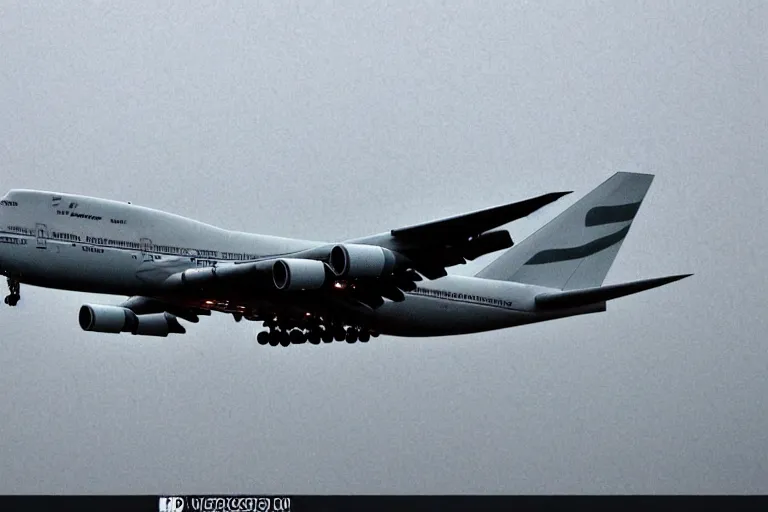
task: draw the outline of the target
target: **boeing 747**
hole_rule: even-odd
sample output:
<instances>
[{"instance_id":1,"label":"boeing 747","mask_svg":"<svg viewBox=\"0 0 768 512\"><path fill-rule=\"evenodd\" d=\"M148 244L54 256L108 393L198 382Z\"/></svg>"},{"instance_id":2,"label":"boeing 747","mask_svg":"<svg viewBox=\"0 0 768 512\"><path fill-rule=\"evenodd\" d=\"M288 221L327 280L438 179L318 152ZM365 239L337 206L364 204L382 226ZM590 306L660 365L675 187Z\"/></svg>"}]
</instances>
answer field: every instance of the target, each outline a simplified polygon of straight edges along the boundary
<instances>
[{"instance_id":1,"label":"boeing 747","mask_svg":"<svg viewBox=\"0 0 768 512\"><path fill-rule=\"evenodd\" d=\"M621 172L614 175L519 244L514 245L508 231L498 228L532 213L570 192L558 192L457 216L336 243L319 242L232 231L130 203L55 192L13 189L0 200L0 273L7 277L10 292L4 303L14 307L20 299L20 284L128 297L118 304L83 304L79 310L79 324L84 331L156 336L187 332L178 319L194 323L203 315L218 312L264 324L257 337L259 344L272 346L339 341L364 342L378 335L422 337L468 334L605 311L607 301L677 281L688 274L603 286L603 281L653 180L653 175ZM501 249L506 251L473 277L448 275L447 269Z\"/></svg>"}]
</instances>

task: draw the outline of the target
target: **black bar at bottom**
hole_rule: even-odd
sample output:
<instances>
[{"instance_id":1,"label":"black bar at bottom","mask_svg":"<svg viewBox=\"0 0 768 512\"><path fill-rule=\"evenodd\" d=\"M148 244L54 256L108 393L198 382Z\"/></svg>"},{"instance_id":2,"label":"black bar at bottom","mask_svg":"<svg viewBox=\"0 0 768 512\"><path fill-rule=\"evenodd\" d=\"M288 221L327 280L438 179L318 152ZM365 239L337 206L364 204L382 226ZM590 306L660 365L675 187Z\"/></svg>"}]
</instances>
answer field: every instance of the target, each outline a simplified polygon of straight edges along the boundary
<instances>
[{"instance_id":1,"label":"black bar at bottom","mask_svg":"<svg viewBox=\"0 0 768 512\"><path fill-rule=\"evenodd\" d=\"M180 500L158 496L121 496L117 495L81 496L9 496L0 496L0 511L41 510L49 511L66 510L112 512L125 511L140 512L215 512L229 510L236 512L364 511L415 510L465 511L484 510L517 510L539 508L551 510L556 506L571 512L576 507L601 506L637 506L654 510L667 507L678 512L683 507L700 507L710 509L768 510L768 495L758 496L536 496L380 496L373 495L355 496L262 495L176 495Z\"/></svg>"}]
</instances>

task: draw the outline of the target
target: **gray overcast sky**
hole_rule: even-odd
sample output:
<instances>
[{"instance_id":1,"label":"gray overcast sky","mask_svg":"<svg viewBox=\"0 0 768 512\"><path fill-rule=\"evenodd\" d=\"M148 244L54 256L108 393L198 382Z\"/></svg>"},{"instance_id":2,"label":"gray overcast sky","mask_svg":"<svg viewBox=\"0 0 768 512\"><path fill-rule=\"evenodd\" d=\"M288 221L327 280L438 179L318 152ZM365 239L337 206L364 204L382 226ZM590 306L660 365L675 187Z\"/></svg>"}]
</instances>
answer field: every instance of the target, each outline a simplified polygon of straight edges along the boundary
<instances>
[{"instance_id":1,"label":"gray overcast sky","mask_svg":"<svg viewBox=\"0 0 768 512\"><path fill-rule=\"evenodd\" d=\"M259 324L238 324L224 316L204 319L184 336L156 339L83 333L75 317L83 301L118 302L119 298L23 287L20 306L0 309L0 493L72 493L249 492L292 493L721 493L768 492L768 394L766 187L768 183L768 3L762 1L628 2L432 2L80 1L0 2L0 188L37 188L127 200L234 229L315 239L341 240L559 190L577 192L509 229L518 241L617 170L652 172L656 178L606 283L694 271L694 278L613 302L606 313L476 335L420 340L381 337L368 344L271 348L255 344ZM487 258L455 271L470 275L488 262Z\"/></svg>"}]
</instances>

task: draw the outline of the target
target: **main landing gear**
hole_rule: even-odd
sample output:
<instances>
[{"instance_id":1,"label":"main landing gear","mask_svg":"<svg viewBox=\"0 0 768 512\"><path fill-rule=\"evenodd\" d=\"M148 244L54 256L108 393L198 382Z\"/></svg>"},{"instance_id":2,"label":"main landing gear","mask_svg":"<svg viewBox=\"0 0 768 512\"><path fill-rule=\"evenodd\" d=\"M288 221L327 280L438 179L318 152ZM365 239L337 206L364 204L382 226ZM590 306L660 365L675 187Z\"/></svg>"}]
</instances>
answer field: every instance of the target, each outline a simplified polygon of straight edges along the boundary
<instances>
[{"instance_id":1,"label":"main landing gear","mask_svg":"<svg viewBox=\"0 0 768 512\"><path fill-rule=\"evenodd\" d=\"M8 277L7 281L10 294L5 297L4 301L6 305L12 306L16 306L20 298L20 285L18 281Z\"/></svg>"},{"instance_id":2,"label":"main landing gear","mask_svg":"<svg viewBox=\"0 0 768 512\"><path fill-rule=\"evenodd\" d=\"M364 343L369 341L371 336L377 337L379 333L372 333L367 330L354 327L336 327L332 330L322 326L317 326L307 329L287 329L272 325L266 326L270 328L269 332L265 331L258 332L257 341L260 345L280 346L287 347L291 345L303 344L307 342L314 345L318 345L321 343L331 343L335 340L340 342L345 341L350 344L360 341Z\"/></svg>"}]
</instances>

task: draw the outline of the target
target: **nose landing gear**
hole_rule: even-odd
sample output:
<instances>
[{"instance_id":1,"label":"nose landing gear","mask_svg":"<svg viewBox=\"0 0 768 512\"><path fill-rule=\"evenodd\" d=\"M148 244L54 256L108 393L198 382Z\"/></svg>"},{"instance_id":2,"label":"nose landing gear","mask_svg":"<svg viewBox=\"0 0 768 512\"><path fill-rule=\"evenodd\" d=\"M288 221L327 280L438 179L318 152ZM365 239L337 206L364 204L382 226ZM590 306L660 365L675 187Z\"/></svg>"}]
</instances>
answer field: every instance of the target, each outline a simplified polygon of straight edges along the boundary
<instances>
[{"instance_id":1,"label":"nose landing gear","mask_svg":"<svg viewBox=\"0 0 768 512\"><path fill-rule=\"evenodd\" d=\"M20 285L18 281L8 277L7 281L10 294L5 297L4 301L6 305L12 306L16 306L20 298Z\"/></svg>"}]
</instances>

